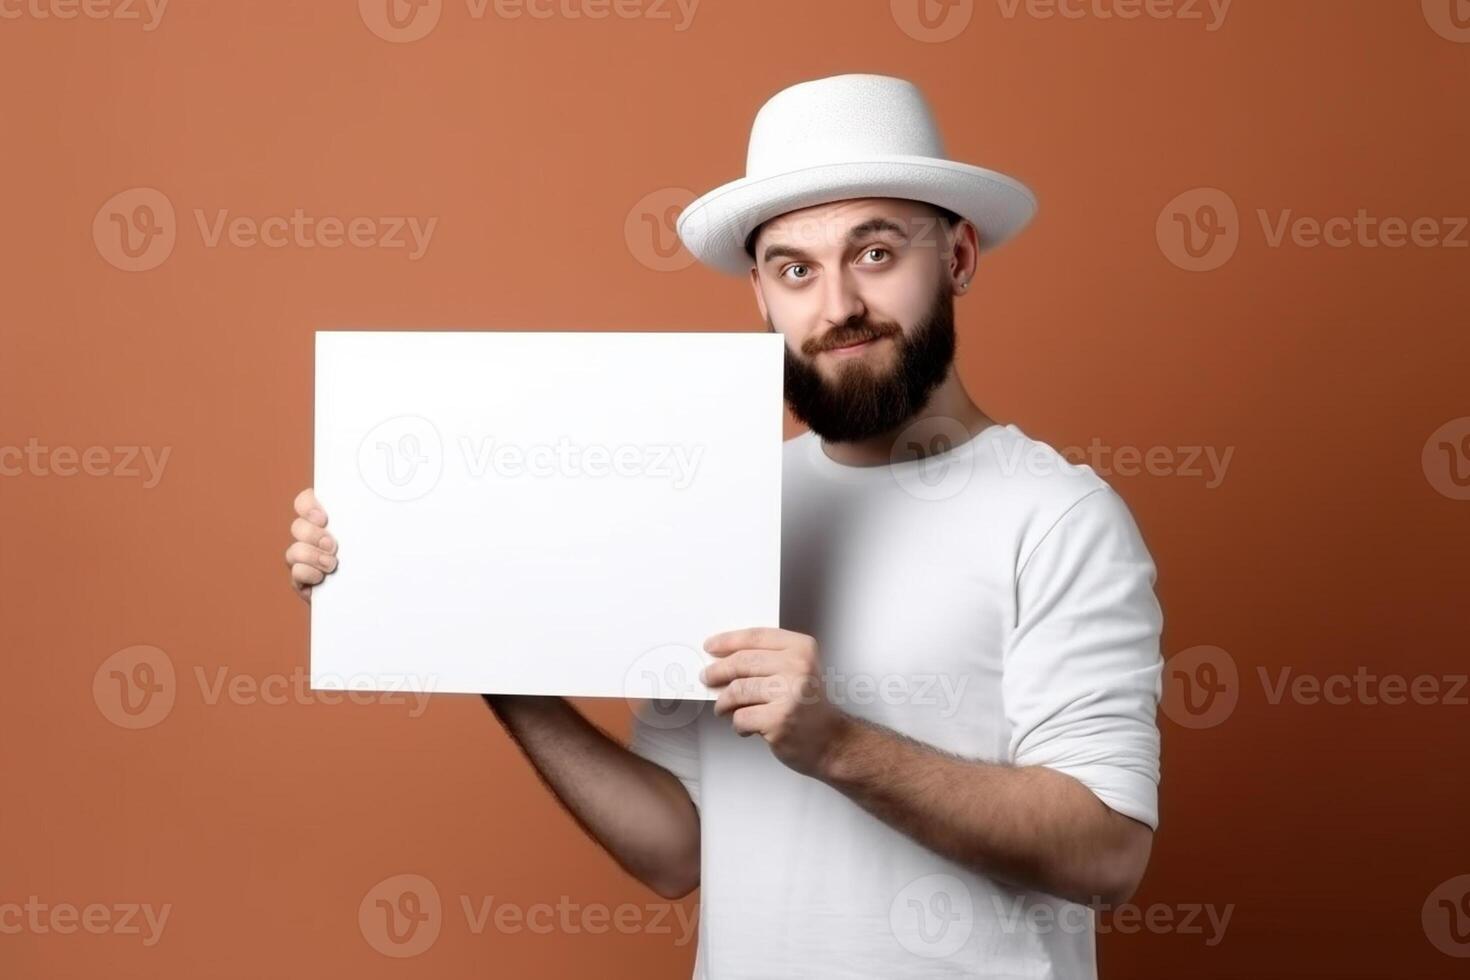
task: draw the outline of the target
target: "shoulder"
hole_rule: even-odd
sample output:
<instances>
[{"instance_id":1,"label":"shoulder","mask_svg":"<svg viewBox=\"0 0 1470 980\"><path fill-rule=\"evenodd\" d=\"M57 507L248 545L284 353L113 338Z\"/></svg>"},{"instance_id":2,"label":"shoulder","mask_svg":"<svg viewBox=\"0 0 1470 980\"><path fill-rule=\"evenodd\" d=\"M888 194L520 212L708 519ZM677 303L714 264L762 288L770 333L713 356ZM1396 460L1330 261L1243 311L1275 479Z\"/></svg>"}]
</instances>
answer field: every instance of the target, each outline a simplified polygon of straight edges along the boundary
<instances>
[{"instance_id":1,"label":"shoulder","mask_svg":"<svg viewBox=\"0 0 1470 980\"><path fill-rule=\"evenodd\" d=\"M1110 489L1109 484L1088 464L1074 461L1047 442L1030 437L1014 424L996 423L977 437L977 447L973 455L977 481L1000 496L1007 497L1030 508L1038 518L1057 517L1087 496Z\"/></svg>"},{"instance_id":2,"label":"shoulder","mask_svg":"<svg viewBox=\"0 0 1470 980\"><path fill-rule=\"evenodd\" d=\"M1017 563L1022 566L1046 538L1061 533L1093 536L1110 532L1137 533L1128 507L1108 482L1088 464L1070 459L1067 452L1039 439L1030 438L1014 424L996 425L987 430L975 456L976 483L988 489L987 497L1000 503L1012 518L1017 537Z\"/></svg>"}]
</instances>

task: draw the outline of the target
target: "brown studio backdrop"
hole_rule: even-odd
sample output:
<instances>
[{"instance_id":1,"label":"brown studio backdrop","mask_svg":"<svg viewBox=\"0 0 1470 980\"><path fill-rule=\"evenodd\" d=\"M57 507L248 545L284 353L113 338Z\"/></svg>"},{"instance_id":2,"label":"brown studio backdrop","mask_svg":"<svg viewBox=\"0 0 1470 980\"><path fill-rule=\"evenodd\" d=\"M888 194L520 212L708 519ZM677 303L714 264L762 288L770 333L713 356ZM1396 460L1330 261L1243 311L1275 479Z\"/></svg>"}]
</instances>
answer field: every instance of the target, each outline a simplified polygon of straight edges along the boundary
<instances>
[{"instance_id":1,"label":"brown studio backdrop","mask_svg":"<svg viewBox=\"0 0 1470 980\"><path fill-rule=\"evenodd\" d=\"M290 596L281 562L292 495L310 482L312 331L332 327L624 330L762 330L748 286L667 255L669 205L739 174L751 115L774 90L806 77L869 70L913 78L933 101L953 156L1017 174L1040 193L1041 215L1025 236L982 262L976 290L959 303L961 371L985 409L1058 446L1234 447L1226 479L1114 474L1158 560L1168 654L1207 644L1227 650L1240 675L1233 713L1198 730L1164 719L1163 822L1139 906L1233 905L1223 942L1167 929L1100 938L1104 975L1128 978L1450 976L1463 965L1431 944L1420 911L1436 886L1469 870L1464 706L1270 703L1256 671L1463 673L1470 504L1436 492L1420 458L1430 432L1469 411L1465 249L1269 246L1255 214L1417 216L1470 215L1465 173L1470 47L1435 32L1420 4L1369 0L1238 0L1218 30L1176 18L1044 18L977 1L958 37L934 44L904 32L901 3L704 1L685 30L666 18L498 18L449 1L432 33L409 44L382 40L352 3L171 4L154 31L119 19L17 17L0 23L4 304L0 353L0 445L168 447L162 479L23 474L1 478L0 620L5 682L0 685L0 902L171 905L162 941L146 947L137 935L0 934L4 976L687 976L694 949L673 932L470 930L460 900L646 907L658 899L622 873L562 815L477 697L438 697L416 718L406 705L277 704L210 693L221 678L292 678L306 669L307 609ZM439 218L422 258L395 249L207 246L194 216L291 214ZM1185 272L1164 255L1155 222L1172 197L1200 186L1223 189L1241 210L1239 252L1214 272ZM358 928L358 903L381 880L406 872L434 881L443 903L438 939L410 961L379 955ZM160 190L177 211L174 252L148 272L119 271L94 244L92 220L111 195L136 186ZM163 722L135 731L113 724L92 691L102 661L134 644L159 647L175 669L175 703ZM621 701L580 705L621 737L629 717Z\"/></svg>"}]
</instances>

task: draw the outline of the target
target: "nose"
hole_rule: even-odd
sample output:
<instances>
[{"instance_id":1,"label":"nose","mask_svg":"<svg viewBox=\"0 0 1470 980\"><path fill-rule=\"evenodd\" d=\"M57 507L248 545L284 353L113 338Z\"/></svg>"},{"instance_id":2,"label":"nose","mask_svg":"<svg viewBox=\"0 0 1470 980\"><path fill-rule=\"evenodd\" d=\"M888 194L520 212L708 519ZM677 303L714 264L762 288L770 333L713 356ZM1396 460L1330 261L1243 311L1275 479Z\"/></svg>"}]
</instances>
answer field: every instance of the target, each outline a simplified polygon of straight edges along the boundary
<instances>
[{"instance_id":1,"label":"nose","mask_svg":"<svg viewBox=\"0 0 1470 980\"><path fill-rule=\"evenodd\" d=\"M825 277L822 298L822 318L826 330L840 328L849 321L861 319L866 314L866 308L859 291L849 275L842 271Z\"/></svg>"}]
</instances>

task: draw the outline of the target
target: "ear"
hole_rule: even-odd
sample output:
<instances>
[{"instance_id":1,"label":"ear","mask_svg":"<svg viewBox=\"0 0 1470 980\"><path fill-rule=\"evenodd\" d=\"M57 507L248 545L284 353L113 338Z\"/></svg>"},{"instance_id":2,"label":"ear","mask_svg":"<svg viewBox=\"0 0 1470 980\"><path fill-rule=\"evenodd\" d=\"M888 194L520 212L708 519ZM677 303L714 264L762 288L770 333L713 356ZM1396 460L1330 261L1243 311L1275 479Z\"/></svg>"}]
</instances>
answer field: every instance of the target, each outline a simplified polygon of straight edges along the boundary
<instances>
[{"instance_id":1,"label":"ear","mask_svg":"<svg viewBox=\"0 0 1470 980\"><path fill-rule=\"evenodd\" d=\"M763 320L769 321L769 317L760 282L758 267L752 265L749 271L750 279L760 314Z\"/></svg>"},{"instance_id":2,"label":"ear","mask_svg":"<svg viewBox=\"0 0 1470 980\"><path fill-rule=\"evenodd\" d=\"M978 231L974 224L967 219L957 223L953 230L949 267L953 288L957 294L963 294L972 282L975 275L979 254Z\"/></svg>"}]
</instances>

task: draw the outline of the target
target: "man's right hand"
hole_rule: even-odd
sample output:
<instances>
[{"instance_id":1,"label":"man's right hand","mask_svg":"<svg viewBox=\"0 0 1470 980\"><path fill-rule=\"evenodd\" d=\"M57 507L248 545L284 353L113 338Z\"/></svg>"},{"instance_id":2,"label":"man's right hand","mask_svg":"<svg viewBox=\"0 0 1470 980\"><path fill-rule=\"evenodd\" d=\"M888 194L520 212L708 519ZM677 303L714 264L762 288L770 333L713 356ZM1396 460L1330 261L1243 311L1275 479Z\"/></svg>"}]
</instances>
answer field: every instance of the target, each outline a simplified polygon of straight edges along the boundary
<instances>
[{"instance_id":1,"label":"man's right hand","mask_svg":"<svg viewBox=\"0 0 1470 980\"><path fill-rule=\"evenodd\" d=\"M326 575L337 568L336 540L325 530L327 515L316 499L312 488L306 488L295 498L294 507L297 516L291 526L292 544L286 549L285 556L293 587L301 598L309 604L312 588L322 582Z\"/></svg>"}]
</instances>

